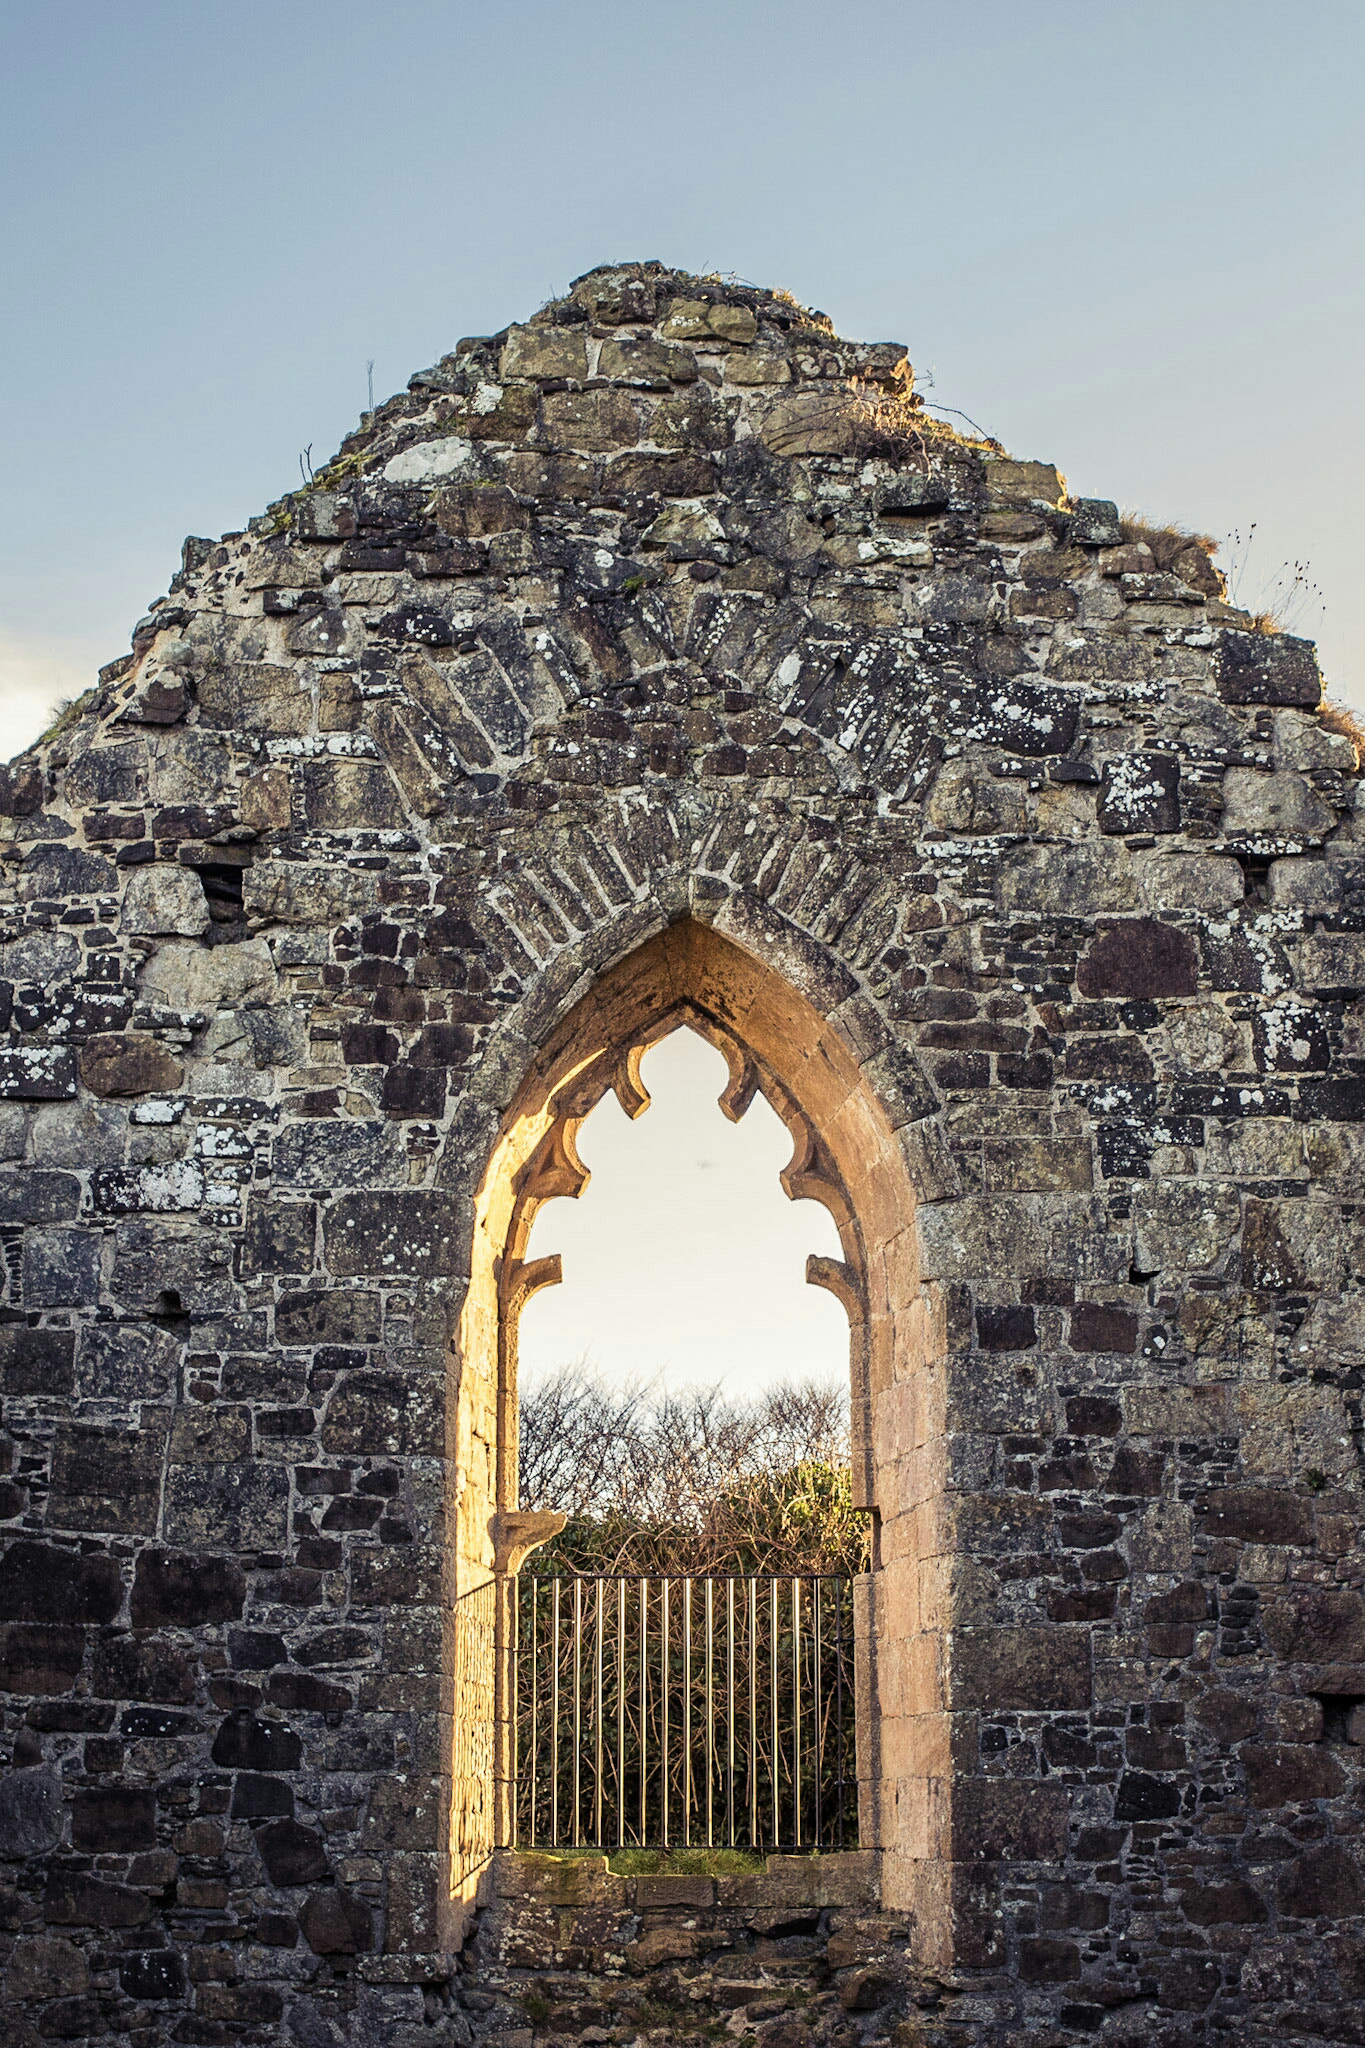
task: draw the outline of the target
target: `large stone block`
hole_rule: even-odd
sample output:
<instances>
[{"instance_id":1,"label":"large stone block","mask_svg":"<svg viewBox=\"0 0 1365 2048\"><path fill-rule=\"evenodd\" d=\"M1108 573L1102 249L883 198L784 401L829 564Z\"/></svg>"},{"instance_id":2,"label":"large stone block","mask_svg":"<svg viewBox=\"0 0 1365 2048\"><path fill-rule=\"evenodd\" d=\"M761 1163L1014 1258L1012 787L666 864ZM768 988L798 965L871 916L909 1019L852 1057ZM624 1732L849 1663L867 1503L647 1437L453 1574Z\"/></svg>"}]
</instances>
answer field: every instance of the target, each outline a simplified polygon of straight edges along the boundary
<instances>
[{"instance_id":1,"label":"large stone block","mask_svg":"<svg viewBox=\"0 0 1365 2048\"><path fill-rule=\"evenodd\" d=\"M79 1675L84 1661L85 1633L80 1627L57 1623L51 1624L11 1624L0 1627L0 1670L7 1690L27 1694L64 1693L70 1689Z\"/></svg>"},{"instance_id":2,"label":"large stone block","mask_svg":"<svg viewBox=\"0 0 1365 2048\"><path fill-rule=\"evenodd\" d=\"M219 1009L269 1001L278 983L271 953L264 939L256 938L213 948L165 942L149 958L141 973L141 986L149 996L176 1012L213 1014Z\"/></svg>"},{"instance_id":3,"label":"large stone block","mask_svg":"<svg viewBox=\"0 0 1365 2048\"><path fill-rule=\"evenodd\" d=\"M242 1463L171 1468L166 1475L163 1533L170 1544L195 1548L219 1547L231 1551L278 1550L288 1532L289 1472L266 1464Z\"/></svg>"},{"instance_id":4,"label":"large stone block","mask_svg":"<svg viewBox=\"0 0 1365 2048\"><path fill-rule=\"evenodd\" d=\"M173 1399L181 1347L173 1333L142 1322L86 1324L81 1331L75 1371L76 1384L83 1399L122 1402Z\"/></svg>"},{"instance_id":5,"label":"large stone block","mask_svg":"<svg viewBox=\"0 0 1365 2048\"><path fill-rule=\"evenodd\" d=\"M111 1293L123 1309L142 1314L183 1311L206 1312L232 1307L235 1294L232 1273L232 1248L229 1240L191 1226L129 1217L117 1226Z\"/></svg>"},{"instance_id":6,"label":"large stone block","mask_svg":"<svg viewBox=\"0 0 1365 2048\"><path fill-rule=\"evenodd\" d=\"M156 1800L154 1790L121 1786L113 1786L78 1790L72 1802L72 1846L94 1854L123 1853L154 1847L156 1839Z\"/></svg>"},{"instance_id":7,"label":"large stone block","mask_svg":"<svg viewBox=\"0 0 1365 2048\"><path fill-rule=\"evenodd\" d=\"M512 326L508 331L501 358L501 375L508 380L519 378L548 381L563 379L585 380L588 374L587 343L581 330Z\"/></svg>"},{"instance_id":8,"label":"large stone block","mask_svg":"<svg viewBox=\"0 0 1365 2048\"><path fill-rule=\"evenodd\" d=\"M215 1555L177 1554L146 1548L138 1554L131 1599L131 1618L135 1627L152 1628L163 1625L189 1629L241 1619L246 1593L244 1572L232 1561Z\"/></svg>"},{"instance_id":9,"label":"large stone block","mask_svg":"<svg viewBox=\"0 0 1365 2048\"><path fill-rule=\"evenodd\" d=\"M50 1925L83 1926L112 1929L121 1929L142 1926L151 1918L151 1903L145 1893L122 1883L106 1881L80 1871L57 1867L49 1871L42 1903L43 1918Z\"/></svg>"},{"instance_id":10,"label":"large stone block","mask_svg":"<svg viewBox=\"0 0 1365 2048\"><path fill-rule=\"evenodd\" d=\"M61 1781L54 1772L37 1769L11 1769L0 1780L0 1856L17 1859L43 1855L56 1846L61 1834L63 1810Z\"/></svg>"},{"instance_id":11,"label":"large stone block","mask_svg":"<svg viewBox=\"0 0 1365 2048\"><path fill-rule=\"evenodd\" d=\"M275 1186L331 1192L343 1188L375 1188L407 1185L407 1162L401 1131L394 1124L375 1120L356 1121L329 1119L300 1121L285 1126L274 1139L272 1157Z\"/></svg>"},{"instance_id":12,"label":"large stone block","mask_svg":"<svg viewBox=\"0 0 1365 2048\"><path fill-rule=\"evenodd\" d=\"M64 1423L59 1427L53 1447L52 1487L47 1518L51 1528L147 1535L155 1533L160 1512L162 1471L169 1418L166 1411L144 1408L137 1431L82 1423Z\"/></svg>"},{"instance_id":13,"label":"large stone block","mask_svg":"<svg viewBox=\"0 0 1365 2048\"><path fill-rule=\"evenodd\" d=\"M71 1393L74 1383L75 1333L65 1329L36 1328L20 1323L0 1325L0 1389L10 1396L58 1396Z\"/></svg>"},{"instance_id":14,"label":"large stone block","mask_svg":"<svg viewBox=\"0 0 1365 2048\"><path fill-rule=\"evenodd\" d=\"M1110 839L1093 845L1034 846L1012 855L1001 870L998 887L1000 903L1004 910L1029 910L1064 916L1086 917L1135 909L1138 901L1137 881L1128 847Z\"/></svg>"},{"instance_id":15,"label":"large stone block","mask_svg":"<svg viewBox=\"0 0 1365 2048\"><path fill-rule=\"evenodd\" d=\"M211 919L202 883L193 869L159 864L132 870L125 889L121 917L121 929L129 934L144 935L172 934L193 937L205 932Z\"/></svg>"},{"instance_id":16,"label":"large stone block","mask_svg":"<svg viewBox=\"0 0 1365 2048\"><path fill-rule=\"evenodd\" d=\"M983 1711L1083 1709L1090 1705L1090 1653L1088 1636L1076 1630L1041 1627L1037 1628L979 1628L955 1630L951 1640L951 1681L954 1706Z\"/></svg>"},{"instance_id":17,"label":"large stone block","mask_svg":"<svg viewBox=\"0 0 1365 2048\"><path fill-rule=\"evenodd\" d=\"M104 1241L102 1234L91 1229L50 1227L30 1230L24 1238L22 1256L23 1291L26 1304L33 1309L91 1306L99 1299Z\"/></svg>"},{"instance_id":18,"label":"large stone block","mask_svg":"<svg viewBox=\"0 0 1365 2048\"><path fill-rule=\"evenodd\" d=\"M116 1617L124 1595L119 1567L113 1557L86 1555L35 1540L20 1539L5 1552L0 1579L0 1620L48 1621L57 1613L70 1622L106 1622Z\"/></svg>"},{"instance_id":19,"label":"large stone block","mask_svg":"<svg viewBox=\"0 0 1365 2048\"><path fill-rule=\"evenodd\" d=\"M1143 1273L1200 1272L1213 1268L1224 1256L1241 1221L1241 1200L1236 1187L1201 1181L1165 1181L1149 1183L1140 1189L1134 1199L1134 1264Z\"/></svg>"},{"instance_id":20,"label":"large stone block","mask_svg":"<svg viewBox=\"0 0 1365 2048\"><path fill-rule=\"evenodd\" d=\"M281 1344L306 1346L320 1344L351 1346L372 1344L379 1339L382 1316L381 1298L376 1291L345 1286L295 1291L281 1297L275 1313L275 1334Z\"/></svg>"},{"instance_id":21,"label":"large stone block","mask_svg":"<svg viewBox=\"0 0 1365 2048\"><path fill-rule=\"evenodd\" d=\"M159 1091L173 1091L180 1086L183 1071L181 1061L146 1032L96 1034L81 1048L78 1064L81 1082L94 1093L103 1096L130 1096Z\"/></svg>"},{"instance_id":22,"label":"large stone block","mask_svg":"<svg viewBox=\"0 0 1365 2048\"><path fill-rule=\"evenodd\" d=\"M1224 777L1223 830L1230 835L1267 836L1277 839L1316 840L1336 824L1334 812L1317 794L1309 781L1292 771L1268 772L1254 769L1230 769Z\"/></svg>"},{"instance_id":23,"label":"large stone block","mask_svg":"<svg viewBox=\"0 0 1365 2048\"><path fill-rule=\"evenodd\" d=\"M457 1275L466 1256L459 1234L459 1207L455 1200L442 1192L407 1189L386 1194L359 1192L341 1197L325 1214L324 1228L328 1262L338 1276L379 1276L408 1281Z\"/></svg>"},{"instance_id":24,"label":"large stone block","mask_svg":"<svg viewBox=\"0 0 1365 2048\"><path fill-rule=\"evenodd\" d=\"M1050 1783L963 1778L952 1793L951 1835L953 1859L969 1862L989 1861L1056 1862L1065 1852L1067 1825L1067 1800L1064 1788Z\"/></svg>"},{"instance_id":25,"label":"large stone block","mask_svg":"<svg viewBox=\"0 0 1365 2048\"><path fill-rule=\"evenodd\" d=\"M1090 997L1146 997L1194 996L1198 985L1199 955L1191 934L1174 925L1152 919L1133 919L1109 926L1093 941L1077 972L1079 992Z\"/></svg>"},{"instance_id":26,"label":"large stone block","mask_svg":"<svg viewBox=\"0 0 1365 2048\"><path fill-rule=\"evenodd\" d=\"M1322 686L1313 643L1285 635L1225 630L1219 634L1216 669L1221 697L1228 703L1315 707L1320 701Z\"/></svg>"},{"instance_id":27,"label":"large stone block","mask_svg":"<svg viewBox=\"0 0 1365 2048\"><path fill-rule=\"evenodd\" d=\"M429 1374L420 1379L389 1372L350 1372L329 1398L321 1432L324 1449L333 1454L396 1455L402 1454L439 1455L443 1445L443 1387L439 1376Z\"/></svg>"},{"instance_id":28,"label":"large stone block","mask_svg":"<svg viewBox=\"0 0 1365 2048\"><path fill-rule=\"evenodd\" d=\"M67 1938L29 1934L17 1940L12 1948L5 1978L5 1991L10 2000L43 2000L81 1995L88 1990L90 1981L89 1966L83 1953Z\"/></svg>"},{"instance_id":29,"label":"large stone block","mask_svg":"<svg viewBox=\"0 0 1365 2048\"><path fill-rule=\"evenodd\" d=\"M1304 1588L1267 1604L1263 1621L1267 1638L1276 1655L1294 1663L1322 1664L1365 1661L1365 1596L1349 1589Z\"/></svg>"}]
</instances>

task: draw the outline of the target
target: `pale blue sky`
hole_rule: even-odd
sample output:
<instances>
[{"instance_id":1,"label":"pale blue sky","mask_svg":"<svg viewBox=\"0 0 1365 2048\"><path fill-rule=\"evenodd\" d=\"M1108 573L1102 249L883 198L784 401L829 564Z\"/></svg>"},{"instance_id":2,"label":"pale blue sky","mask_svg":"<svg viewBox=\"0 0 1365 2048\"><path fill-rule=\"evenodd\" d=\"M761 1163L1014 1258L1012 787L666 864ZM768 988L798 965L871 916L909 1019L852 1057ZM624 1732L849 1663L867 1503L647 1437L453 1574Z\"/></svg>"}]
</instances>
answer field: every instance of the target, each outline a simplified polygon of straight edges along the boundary
<instances>
[{"instance_id":1,"label":"pale blue sky","mask_svg":"<svg viewBox=\"0 0 1365 2048\"><path fill-rule=\"evenodd\" d=\"M783 285L829 312L847 335L904 340L938 400L969 412L1020 454L1056 460L1076 490L1221 533L1260 522L1244 600L1256 601L1283 560L1306 557L1327 601L1316 628L1334 692L1365 706L1365 634L1355 596L1362 436L1361 109L1365 9L1328 0L1299 4L976 0L957 6L694 0L690 7L395 0L381 10L346 0L50 2L8 11L0 92L5 486L0 501L0 757L35 736L52 693L84 686L173 572L182 535L232 529L297 480L300 449L325 458L365 406L367 357L383 396L467 333L495 330L600 261L649 257Z\"/></svg>"}]
</instances>

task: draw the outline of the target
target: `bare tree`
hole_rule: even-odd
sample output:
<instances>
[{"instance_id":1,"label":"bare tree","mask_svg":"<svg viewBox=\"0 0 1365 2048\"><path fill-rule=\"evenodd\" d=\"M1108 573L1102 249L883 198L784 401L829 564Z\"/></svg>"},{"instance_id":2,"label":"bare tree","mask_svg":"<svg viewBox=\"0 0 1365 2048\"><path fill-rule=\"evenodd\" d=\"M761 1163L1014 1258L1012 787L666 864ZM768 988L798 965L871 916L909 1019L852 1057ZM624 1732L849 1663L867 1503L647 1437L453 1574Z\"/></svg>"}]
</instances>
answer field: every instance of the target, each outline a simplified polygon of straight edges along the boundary
<instances>
[{"instance_id":1,"label":"bare tree","mask_svg":"<svg viewBox=\"0 0 1365 2048\"><path fill-rule=\"evenodd\" d=\"M542 1568L603 1571L850 1571L862 1568L866 1529L850 1498L848 1397L833 1384L816 1380L779 1383L751 1402L730 1401L714 1385L662 1396L637 1383L612 1388L582 1362L536 1379L523 1394L521 1413L521 1505L562 1508L571 1518L563 1537L542 1555Z\"/></svg>"}]
</instances>

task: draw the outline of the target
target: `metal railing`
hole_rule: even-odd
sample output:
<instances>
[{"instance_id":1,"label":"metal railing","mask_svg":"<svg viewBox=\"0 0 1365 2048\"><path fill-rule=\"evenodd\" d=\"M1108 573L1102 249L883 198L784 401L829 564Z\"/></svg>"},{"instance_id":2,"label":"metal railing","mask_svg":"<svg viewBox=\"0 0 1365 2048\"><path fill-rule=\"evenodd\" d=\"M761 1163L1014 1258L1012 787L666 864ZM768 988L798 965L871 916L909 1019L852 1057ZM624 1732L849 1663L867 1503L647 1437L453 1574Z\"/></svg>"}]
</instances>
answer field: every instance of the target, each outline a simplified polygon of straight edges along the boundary
<instances>
[{"instance_id":1,"label":"metal railing","mask_svg":"<svg viewBox=\"0 0 1365 2048\"><path fill-rule=\"evenodd\" d=\"M858 1846L852 1580L832 1577L554 1577L523 1573L516 1582L512 1628L514 1840L524 1847L750 1847L757 1850L845 1849Z\"/></svg>"}]
</instances>

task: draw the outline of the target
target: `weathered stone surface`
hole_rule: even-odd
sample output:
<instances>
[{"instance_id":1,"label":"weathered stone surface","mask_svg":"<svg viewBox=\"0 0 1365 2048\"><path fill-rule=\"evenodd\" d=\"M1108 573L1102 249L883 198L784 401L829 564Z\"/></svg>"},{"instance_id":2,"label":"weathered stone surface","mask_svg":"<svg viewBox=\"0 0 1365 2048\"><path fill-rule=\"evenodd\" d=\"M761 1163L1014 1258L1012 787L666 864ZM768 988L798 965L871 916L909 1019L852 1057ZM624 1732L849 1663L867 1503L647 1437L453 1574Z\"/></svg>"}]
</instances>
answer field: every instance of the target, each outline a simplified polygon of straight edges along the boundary
<instances>
[{"instance_id":1,"label":"weathered stone surface","mask_svg":"<svg viewBox=\"0 0 1365 2048\"><path fill-rule=\"evenodd\" d=\"M1225 630L1219 637L1216 671L1221 696L1228 703L1317 706L1321 695L1321 682L1313 643L1280 635L1267 635Z\"/></svg>"},{"instance_id":2,"label":"weathered stone surface","mask_svg":"<svg viewBox=\"0 0 1365 2048\"><path fill-rule=\"evenodd\" d=\"M432 1191L397 1191L389 1195L358 1193L340 1198L327 1213L324 1225L328 1260L337 1275L385 1275L415 1280L451 1273L456 1263L456 1213L450 1199Z\"/></svg>"},{"instance_id":3,"label":"weathered stone surface","mask_svg":"<svg viewBox=\"0 0 1365 2048\"><path fill-rule=\"evenodd\" d=\"M1266 1607L1265 1626L1268 1639L1279 1656L1297 1663L1320 1663L1357 1662L1365 1660L1365 1599L1356 1591L1307 1589L1271 1603Z\"/></svg>"},{"instance_id":4,"label":"weathered stone surface","mask_svg":"<svg viewBox=\"0 0 1365 2048\"><path fill-rule=\"evenodd\" d=\"M23 1324L0 1325L0 1389L12 1396L37 1395L60 1395L70 1393L74 1382L75 1335L70 1330L33 1328Z\"/></svg>"},{"instance_id":5,"label":"weathered stone surface","mask_svg":"<svg viewBox=\"0 0 1365 2048\"><path fill-rule=\"evenodd\" d=\"M1077 984L1082 994L1093 997L1120 996L1149 998L1193 995L1198 985L1198 953L1191 935L1177 926L1149 919L1131 919L1110 926L1094 941L1078 972Z\"/></svg>"},{"instance_id":6,"label":"weathered stone surface","mask_svg":"<svg viewBox=\"0 0 1365 2048\"><path fill-rule=\"evenodd\" d=\"M185 1310L205 1312L232 1305L231 1247L188 1226L131 1218L117 1225L111 1291L116 1301L127 1311L143 1314L167 1313Z\"/></svg>"},{"instance_id":7,"label":"weathered stone surface","mask_svg":"<svg viewBox=\"0 0 1365 2048\"><path fill-rule=\"evenodd\" d=\"M99 1622L113 1620L123 1599L119 1567L112 1557L81 1554L77 1551L25 1538L13 1544L5 1556L5 1571L0 1576L0 1620L45 1621L58 1614L68 1621Z\"/></svg>"},{"instance_id":8,"label":"weathered stone surface","mask_svg":"<svg viewBox=\"0 0 1365 2048\"><path fill-rule=\"evenodd\" d=\"M351 1954L368 1950L372 1942L372 1917L369 1909L353 1894L336 1887L326 1887L311 1891L299 1915L300 1926L310 1948L318 1955Z\"/></svg>"},{"instance_id":9,"label":"weathered stone surface","mask_svg":"<svg viewBox=\"0 0 1365 2048\"><path fill-rule=\"evenodd\" d=\"M81 1995L89 1989L90 1971L84 1955L70 1940L54 1936L28 1935L16 1941L11 1952L4 1982L6 1994L11 2000L42 1999Z\"/></svg>"},{"instance_id":10,"label":"weathered stone surface","mask_svg":"<svg viewBox=\"0 0 1365 2048\"><path fill-rule=\"evenodd\" d=\"M0 1781L0 1856L17 1859L40 1855L54 1847L62 1832L63 1810L60 1781L53 1773L35 1769L9 1771Z\"/></svg>"},{"instance_id":11,"label":"weathered stone surface","mask_svg":"<svg viewBox=\"0 0 1365 2048\"><path fill-rule=\"evenodd\" d=\"M844 393L817 394L809 393L778 400L767 413L761 430L764 446L777 456L840 455L850 452L855 444L858 421L857 403Z\"/></svg>"},{"instance_id":12,"label":"weathered stone surface","mask_svg":"<svg viewBox=\"0 0 1365 2048\"><path fill-rule=\"evenodd\" d=\"M81 1048L77 1068L83 1085L100 1096L128 1096L160 1091L173 1091L180 1086L183 1071L181 1062L148 1034L132 1032L96 1035Z\"/></svg>"},{"instance_id":13,"label":"weathered stone surface","mask_svg":"<svg viewBox=\"0 0 1365 2048\"><path fill-rule=\"evenodd\" d=\"M151 1918L151 1905L145 1894L122 1883L105 1881L81 1872L55 1868L49 1874L43 1898L43 1918L49 1925L82 1926L111 1929L141 1926Z\"/></svg>"},{"instance_id":14,"label":"weathered stone surface","mask_svg":"<svg viewBox=\"0 0 1365 2048\"><path fill-rule=\"evenodd\" d=\"M271 1822L257 1831L254 1838L271 1883L281 1887L316 1884L330 1875L322 1834L291 1820L283 1819Z\"/></svg>"},{"instance_id":15,"label":"weathered stone surface","mask_svg":"<svg viewBox=\"0 0 1365 2048\"><path fill-rule=\"evenodd\" d=\"M218 1543L232 1550L272 1549L284 1541L288 1508L288 1473L274 1467L244 1463L222 1465L210 1464L170 1469L166 1477L163 1532L170 1543L197 1547Z\"/></svg>"},{"instance_id":16,"label":"weathered stone surface","mask_svg":"<svg viewBox=\"0 0 1365 2048\"><path fill-rule=\"evenodd\" d=\"M121 1959L119 1967L119 1985L125 1995L138 2000L179 2000L184 1994L186 1977L184 1960L177 1951L167 1948L152 1948L136 1951Z\"/></svg>"},{"instance_id":17,"label":"weathered stone surface","mask_svg":"<svg viewBox=\"0 0 1365 2048\"><path fill-rule=\"evenodd\" d=\"M354 1122L331 1120L294 1122L278 1136L273 1147L274 1180L277 1187L317 1188L329 1192L342 1188L372 1188L403 1185L406 1181L406 1160L401 1133L394 1124L370 1120Z\"/></svg>"},{"instance_id":18,"label":"weathered stone surface","mask_svg":"<svg viewBox=\"0 0 1365 2048\"><path fill-rule=\"evenodd\" d=\"M22 1259L24 1300L34 1309L92 1306L97 1300L100 1286L103 1243L100 1234L81 1228L47 1228L28 1231L24 1241Z\"/></svg>"},{"instance_id":19,"label":"weathered stone surface","mask_svg":"<svg viewBox=\"0 0 1365 2048\"><path fill-rule=\"evenodd\" d=\"M155 1532L160 1511L162 1468L165 1452L166 1412L144 1409L139 1430L72 1422L61 1425L53 1448L52 1489L47 1518L51 1528L151 1535Z\"/></svg>"},{"instance_id":20,"label":"weathered stone surface","mask_svg":"<svg viewBox=\"0 0 1365 2048\"><path fill-rule=\"evenodd\" d=\"M1269 773L1252 769L1231 769L1224 778L1223 828L1227 834L1266 835L1277 838L1311 840L1319 838L1335 824L1334 812L1318 796L1306 778L1289 771Z\"/></svg>"},{"instance_id":21,"label":"weathered stone surface","mask_svg":"<svg viewBox=\"0 0 1365 2048\"><path fill-rule=\"evenodd\" d=\"M75 1848L95 1853L126 1852L154 1847L156 1837L156 1804L154 1791L127 1787L109 1787L100 1789L87 1789L77 1794L72 1803L72 1837Z\"/></svg>"},{"instance_id":22,"label":"weathered stone surface","mask_svg":"<svg viewBox=\"0 0 1365 2048\"><path fill-rule=\"evenodd\" d=\"M82 1628L61 1624L11 1624L0 1629L0 1666L10 1691L33 1694L62 1693L70 1689L80 1674L85 1652L85 1636Z\"/></svg>"},{"instance_id":23,"label":"weathered stone surface","mask_svg":"<svg viewBox=\"0 0 1365 2048\"><path fill-rule=\"evenodd\" d=\"M164 942L151 957L142 971L141 984L146 993L169 1009L188 1013L205 1012L268 1000L276 990L276 976L272 956L264 940L252 939L228 946L211 948Z\"/></svg>"},{"instance_id":24,"label":"weathered stone surface","mask_svg":"<svg viewBox=\"0 0 1365 2048\"><path fill-rule=\"evenodd\" d=\"M118 1401L166 1400L175 1397L179 1347L170 1333L144 1323L89 1324L82 1330L74 1377L82 1397L93 1400Z\"/></svg>"},{"instance_id":25,"label":"weathered stone surface","mask_svg":"<svg viewBox=\"0 0 1365 2048\"><path fill-rule=\"evenodd\" d=\"M1134 1203L1134 1263L1143 1273L1174 1269L1195 1272L1211 1268L1226 1252L1241 1219L1241 1204L1236 1188L1200 1182L1189 1184L1177 1182L1152 1183L1140 1191Z\"/></svg>"},{"instance_id":26,"label":"weathered stone surface","mask_svg":"<svg viewBox=\"0 0 1365 2048\"><path fill-rule=\"evenodd\" d=\"M509 329L501 360L501 372L504 378L559 379L586 379L588 372L587 347L582 332L515 326Z\"/></svg>"},{"instance_id":27,"label":"weathered stone surface","mask_svg":"<svg viewBox=\"0 0 1365 2048\"><path fill-rule=\"evenodd\" d=\"M131 1598L131 1618L135 1627L171 1626L190 1629L237 1619L242 1615L247 1583L240 1568L226 1558L190 1554L179 1555L147 1548L138 1557Z\"/></svg>"},{"instance_id":28,"label":"weathered stone surface","mask_svg":"<svg viewBox=\"0 0 1365 2048\"><path fill-rule=\"evenodd\" d=\"M211 919L201 880L191 869L160 864L133 870L126 885L121 916L121 930L131 934L175 934L194 936L205 932Z\"/></svg>"},{"instance_id":29,"label":"weathered stone surface","mask_svg":"<svg viewBox=\"0 0 1365 2048\"><path fill-rule=\"evenodd\" d=\"M223 2043L509 2042L548 2024L568 2037L707 2031L738 2012L765 2048L862 2031L906 2048L1032 2033L1069 2048L1112 2030L1353 2039L1364 1841L1357 1779L1365 1669L1357 1382L1365 1355L1365 865L1356 744L1320 714L1312 648L1239 625L1204 546L1067 495L1059 471L956 436L918 404L903 348L846 342L785 294L618 264L505 334L468 340L366 419L327 478L221 542L189 541L175 588L62 733L0 773L9 878L0 948L1 1680L7 1689L10 1981L25 2037ZM755 1085L791 1098L794 1191L830 1200L850 1262L819 1265L855 1328L855 1497L876 1513L878 1565L856 1592L877 1656L854 1655L871 1868L784 1859L759 1881L522 1864L517 1921L470 1918L499 1770L467 1593L484 1585L506 1414L498 1325L524 1191L577 1185L553 1118L578 1116L674 1020L716 1033L740 1107Z\"/></svg>"},{"instance_id":30,"label":"weathered stone surface","mask_svg":"<svg viewBox=\"0 0 1365 2048\"><path fill-rule=\"evenodd\" d=\"M953 1644L953 1688L961 1704L987 1710L1085 1708L1090 1704L1089 1650L1086 1640L1077 1632L1042 1629L973 1629L956 1632Z\"/></svg>"},{"instance_id":31,"label":"weathered stone surface","mask_svg":"<svg viewBox=\"0 0 1365 2048\"><path fill-rule=\"evenodd\" d=\"M1165 833L1177 830L1180 822L1179 763L1174 755L1150 753L1117 757L1106 764L1097 809L1099 828L1108 833Z\"/></svg>"}]
</instances>

